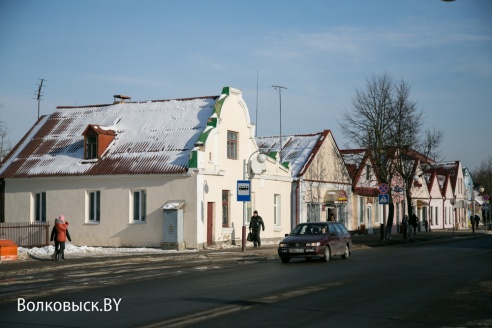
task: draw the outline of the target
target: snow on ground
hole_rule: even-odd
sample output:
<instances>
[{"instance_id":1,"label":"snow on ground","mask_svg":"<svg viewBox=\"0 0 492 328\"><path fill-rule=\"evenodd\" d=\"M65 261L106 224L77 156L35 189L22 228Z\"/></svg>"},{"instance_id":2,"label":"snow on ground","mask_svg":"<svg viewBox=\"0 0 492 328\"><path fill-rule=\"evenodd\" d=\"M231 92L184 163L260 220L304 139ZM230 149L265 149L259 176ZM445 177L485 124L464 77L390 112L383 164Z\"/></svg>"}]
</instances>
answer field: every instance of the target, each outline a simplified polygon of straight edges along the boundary
<instances>
[{"instance_id":1,"label":"snow on ground","mask_svg":"<svg viewBox=\"0 0 492 328\"><path fill-rule=\"evenodd\" d=\"M74 258L93 257L123 256L133 254L169 254L192 253L199 251L196 249L187 249L182 251L172 250L164 250L157 248L148 248L144 247L132 248L110 247L77 246L70 243L66 243L65 254L66 257ZM52 245L42 247L36 247L30 248L18 247L18 260L30 260L29 254L35 258L45 259L49 259L54 252L54 246ZM212 246L205 248L209 250L239 249L242 245L228 245L224 244L219 246ZM264 245L275 245L279 242L271 241L266 241L261 244ZM246 247L253 247L252 243L248 242Z\"/></svg>"}]
</instances>

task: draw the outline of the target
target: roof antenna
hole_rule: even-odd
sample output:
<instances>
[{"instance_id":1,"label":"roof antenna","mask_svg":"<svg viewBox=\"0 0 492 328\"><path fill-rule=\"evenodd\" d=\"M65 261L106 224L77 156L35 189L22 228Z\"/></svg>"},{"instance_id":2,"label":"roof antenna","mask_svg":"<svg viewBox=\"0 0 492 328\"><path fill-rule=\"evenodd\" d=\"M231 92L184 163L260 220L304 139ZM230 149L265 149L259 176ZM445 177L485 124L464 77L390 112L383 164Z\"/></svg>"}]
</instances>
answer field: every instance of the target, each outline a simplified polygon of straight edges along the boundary
<instances>
[{"instance_id":1,"label":"roof antenna","mask_svg":"<svg viewBox=\"0 0 492 328\"><path fill-rule=\"evenodd\" d=\"M37 85L39 86L38 89L36 96L36 98L32 98L38 101L38 120L40 116L40 101L42 100L43 94L42 89L44 81L47 81L43 79L40 79L40 83Z\"/></svg>"}]
</instances>

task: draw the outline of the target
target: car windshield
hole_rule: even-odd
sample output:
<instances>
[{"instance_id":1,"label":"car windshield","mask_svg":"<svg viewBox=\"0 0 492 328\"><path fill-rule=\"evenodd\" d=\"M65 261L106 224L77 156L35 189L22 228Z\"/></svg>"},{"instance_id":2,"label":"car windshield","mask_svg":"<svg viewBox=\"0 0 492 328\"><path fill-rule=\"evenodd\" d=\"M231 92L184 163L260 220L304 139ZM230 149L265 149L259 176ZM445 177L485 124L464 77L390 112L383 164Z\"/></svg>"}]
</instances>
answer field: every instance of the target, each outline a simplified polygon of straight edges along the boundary
<instances>
[{"instance_id":1,"label":"car windshield","mask_svg":"<svg viewBox=\"0 0 492 328\"><path fill-rule=\"evenodd\" d=\"M322 225L318 224L314 225L315 224L304 224L296 226L292 232L291 235L313 235L326 234L328 230L326 225Z\"/></svg>"}]
</instances>

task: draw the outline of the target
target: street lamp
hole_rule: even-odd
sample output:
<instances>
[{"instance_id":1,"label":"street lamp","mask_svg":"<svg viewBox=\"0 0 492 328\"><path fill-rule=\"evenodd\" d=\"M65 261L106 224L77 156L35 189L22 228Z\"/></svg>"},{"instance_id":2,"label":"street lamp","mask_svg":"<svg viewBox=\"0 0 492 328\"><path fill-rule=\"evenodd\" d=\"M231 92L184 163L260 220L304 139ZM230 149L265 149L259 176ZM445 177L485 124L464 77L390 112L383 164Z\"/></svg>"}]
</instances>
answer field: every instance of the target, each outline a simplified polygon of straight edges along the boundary
<instances>
[{"instance_id":1,"label":"street lamp","mask_svg":"<svg viewBox=\"0 0 492 328\"><path fill-rule=\"evenodd\" d=\"M282 89L286 89L288 88L281 86L277 85L273 85L271 86L277 90L278 90L279 94L280 113L280 137L279 152L279 156L280 164L282 164L282 119L281 92Z\"/></svg>"},{"instance_id":2,"label":"street lamp","mask_svg":"<svg viewBox=\"0 0 492 328\"><path fill-rule=\"evenodd\" d=\"M242 238L242 251L244 252L246 249L246 235L247 209L247 205L245 200L243 203L243 217ZM253 155L259 152L261 150L257 150L250 155L247 161L245 160L244 159L243 166L244 170L243 171L243 180L246 180L247 176L247 173L249 176L249 173L250 169L249 164ZM266 161L267 157L265 154L260 153L256 158L259 163L263 163Z\"/></svg>"}]
</instances>

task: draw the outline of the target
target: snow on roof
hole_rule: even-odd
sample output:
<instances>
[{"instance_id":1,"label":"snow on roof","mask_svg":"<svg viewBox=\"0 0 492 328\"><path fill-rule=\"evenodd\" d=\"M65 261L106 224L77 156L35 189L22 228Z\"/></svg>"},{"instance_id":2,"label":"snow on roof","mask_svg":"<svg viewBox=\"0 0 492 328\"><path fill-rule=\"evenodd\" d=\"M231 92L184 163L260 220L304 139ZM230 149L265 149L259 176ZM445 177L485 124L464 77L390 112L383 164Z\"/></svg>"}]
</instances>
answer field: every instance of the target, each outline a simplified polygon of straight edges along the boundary
<instances>
[{"instance_id":1,"label":"snow on roof","mask_svg":"<svg viewBox=\"0 0 492 328\"><path fill-rule=\"evenodd\" d=\"M315 133L317 134L295 135L282 135L282 150L281 154L282 162L289 162L293 178L296 177L305 165L316 144L322 135L322 133ZM280 151L280 136L271 136L269 137L256 137L256 140L259 150L265 153Z\"/></svg>"},{"instance_id":2,"label":"snow on roof","mask_svg":"<svg viewBox=\"0 0 492 328\"><path fill-rule=\"evenodd\" d=\"M218 96L139 103L121 103L110 105L75 107L58 107L56 111L38 124L27 137L17 151L9 157L0 171L0 176L6 178L40 177L72 175L148 174L166 174L185 173L188 167L189 155L200 135L206 127L208 118L213 114L213 108ZM100 160L84 160L84 140L83 133L90 124L104 131L114 131L116 136Z\"/></svg>"}]
</instances>

